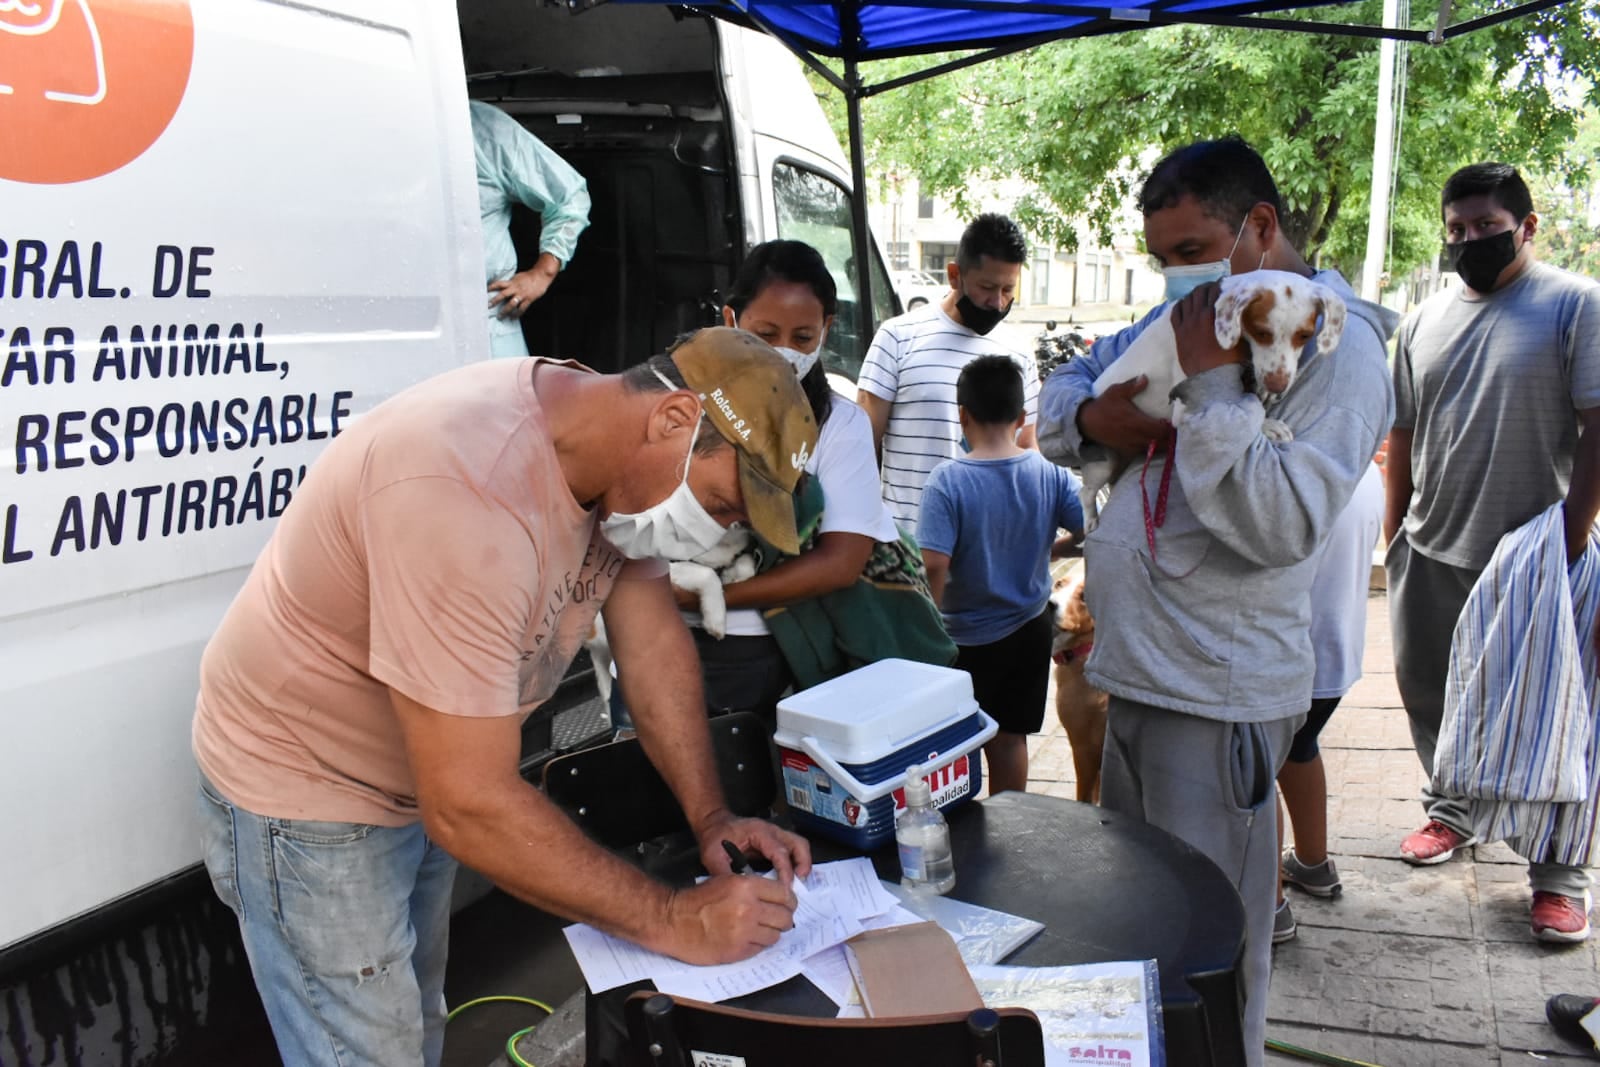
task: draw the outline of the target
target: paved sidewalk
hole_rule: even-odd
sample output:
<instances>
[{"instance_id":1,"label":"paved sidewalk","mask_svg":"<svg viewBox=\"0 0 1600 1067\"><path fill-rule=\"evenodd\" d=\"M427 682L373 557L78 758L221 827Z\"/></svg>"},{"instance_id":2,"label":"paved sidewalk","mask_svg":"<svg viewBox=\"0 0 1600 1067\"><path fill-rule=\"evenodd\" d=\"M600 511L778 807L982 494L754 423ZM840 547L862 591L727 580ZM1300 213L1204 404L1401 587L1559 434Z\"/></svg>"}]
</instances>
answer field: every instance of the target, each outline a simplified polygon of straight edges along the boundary
<instances>
[{"instance_id":1,"label":"paved sidewalk","mask_svg":"<svg viewBox=\"0 0 1600 1067\"><path fill-rule=\"evenodd\" d=\"M1345 699L1320 738L1329 782L1329 844L1345 884L1342 896L1328 902L1289 890L1300 935L1275 950L1268 1037L1384 1067L1427 1067L1596 1062L1554 1035L1544 1020L1543 1003L1552 992L1600 993L1600 955L1595 942L1559 947L1536 943L1529 934L1526 867L1505 845L1479 846L1438 867L1414 868L1398 860L1398 842L1423 821L1417 793L1425 779L1413 750L1394 680L1386 597L1377 592L1370 598L1364 677ZM1051 713L1044 733L1031 742L1030 790L1074 797L1070 745ZM1273 1065L1307 1062L1287 1055L1268 1054Z\"/></svg>"}]
</instances>

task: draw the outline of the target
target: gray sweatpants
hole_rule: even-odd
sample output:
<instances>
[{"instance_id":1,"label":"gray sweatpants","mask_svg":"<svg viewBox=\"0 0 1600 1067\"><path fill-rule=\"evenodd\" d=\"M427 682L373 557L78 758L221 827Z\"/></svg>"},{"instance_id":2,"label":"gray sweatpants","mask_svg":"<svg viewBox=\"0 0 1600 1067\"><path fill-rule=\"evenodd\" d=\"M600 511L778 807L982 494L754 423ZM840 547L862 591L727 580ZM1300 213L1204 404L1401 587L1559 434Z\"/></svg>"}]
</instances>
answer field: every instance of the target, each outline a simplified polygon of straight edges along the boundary
<instances>
[{"instance_id":1,"label":"gray sweatpants","mask_svg":"<svg viewBox=\"0 0 1600 1067\"><path fill-rule=\"evenodd\" d=\"M1278 879L1275 779L1305 714L1263 723L1236 723L1207 719L1111 697L1102 767L1102 806L1141 819L1180 838L1210 858L1237 888L1244 906L1246 927L1243 966L1245 1001L1243 1034L1250 1067L1263 1065L1273 923Z\"/></svg>"},{"instance_id":2,"label":"gray sweatpants","mask_svg":"<svg viewBox=\"0 0 1600 1067\"><path fill-rule=\"evenodd\" d=\"M1471 837L1469 802L1464 798L1446 795L1434 790L1431 778L1444 709L1444 699L1454 627L1481 572L1435 561L1412 550L1403 532L1398 533L1386 552L1386 569L1396 680L1407 715L1415 751L1430 779L1421 792L1426 814L1465 836ZM1563 864L1531 861L1529 867L1530 888L1582 899L1591 882L1587 869Z\"/></svg>"},{"instance_id":3,"label":"gray sweatpants","mask_svg":"<svg viewBox=\"0 0 1600 1067\"><path fill-rule=\"evenodd\" d=\"M1409 722L1414 749L1430 781L1423 787L1422 800L1427 817L1441 822L1462 836L1471 836L1467 801L1440 793L1433 788L1431 779L1444 708L1444 696L1454 627L1480 572L1435 561L1411 550L1403 531L1388 546L1385 562L1396 681Z\"/></svg>"}]
</instances>

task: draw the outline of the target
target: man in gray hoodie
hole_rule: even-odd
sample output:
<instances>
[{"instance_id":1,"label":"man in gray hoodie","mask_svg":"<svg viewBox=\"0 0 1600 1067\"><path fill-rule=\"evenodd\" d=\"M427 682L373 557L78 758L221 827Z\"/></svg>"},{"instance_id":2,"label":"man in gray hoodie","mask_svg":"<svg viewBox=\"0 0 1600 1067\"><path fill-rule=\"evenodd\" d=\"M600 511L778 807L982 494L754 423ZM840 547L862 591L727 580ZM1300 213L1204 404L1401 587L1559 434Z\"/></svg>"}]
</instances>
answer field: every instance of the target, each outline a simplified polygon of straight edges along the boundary
<instances>
[{"instance_id":1,"label":"man in gray hoodie","mask_svg":"<svg viewBox=\"0 0 1600 1067\"><path fill-rule=\"evenodd\" d=\"M1103 761L1102 804L1170 831L1210 857L1237 886L1246 912L1244 1041L1247 1063L1262 1064L1278 865L1274 779L1310 702L1313 676L1309 596L1317 552L1388 431L1395 410L1383 346L1398 317L1358 299L1336 271L1313 272L1280 229L1281 200L1262 158L1239 138L1182 147L1157 163L1140 194L1147 248L1166 272L1180 362L1189 377L1173 390L1187 412L1167 459L1158 452L1143 480L1155 497L1165 464L1173 464L1162 526L1147 532L1139 461L1127 467L1085 546L1088 603L1098 625L1085 677L1112 695ZM1335 289L1349 305L1350 317L1338 349L1325 353L1308 344L1297 377L1272 412L1293 431L1293 441L1277 445L1261 435L1264 407L1244 383L1244 349L1222 350L1213 336L1217 278L1262 268L1296 272ZM1058 463L1076 466L1085 439L1142 459L1150 442L1165 440L1169 425L1138 413L1130 398L1145 386L1138 378L1093 397L1092 382L1167 307L1163 306L1052 374L1041 393L1038 438L1041 452Z\"/></svg>"}]
</instances>

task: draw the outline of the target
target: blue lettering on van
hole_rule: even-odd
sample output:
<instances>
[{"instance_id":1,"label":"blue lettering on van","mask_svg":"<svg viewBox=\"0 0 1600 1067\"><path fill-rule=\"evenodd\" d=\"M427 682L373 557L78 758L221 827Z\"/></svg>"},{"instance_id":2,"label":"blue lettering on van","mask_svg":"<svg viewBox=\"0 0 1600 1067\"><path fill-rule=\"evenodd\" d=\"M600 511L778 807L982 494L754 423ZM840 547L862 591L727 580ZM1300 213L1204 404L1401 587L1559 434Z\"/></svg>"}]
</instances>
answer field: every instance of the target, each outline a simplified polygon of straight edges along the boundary
<instances>
[{"instance_id":1,"label":"blue lettering on van","mask_svg":"<svg viewBox=\"0 0 1600 1067\"><path fill-rule=\"evenodd\" d=\"M17 240L12 244L0 238L0 298L56 299L62 297L104 299L119 296L118 289L102 284L103 244L97 241L89 245L87 270L77 240L66 240L53 250L46 241L31 239ZM130 295L125 289L120 295Z\"/></svg>"},{"instance_id":2,"label":"blue lettering on van","mask_svg":"<svg viewBox=\"0 0 1600 1067\"><path fill-rule=\"evenodd\" d=\"M70 384L76 379L76 362L73 348L74 334L70 327L52 326L43 330L41 341L42 352L35 347L29 327L18 327L12 330L0 368L0 388L9 388L15 384L54 384L59 381ZM0 328L0 337L5 337L5 331Z\"/></svg>"},{"instance_id":3,"label":"blue lettering on van","mask_svg":"<svg viewBox=\"0 0 1600 1067\"><path fill-rule=\"evenodd\" d=\"M78 410L23 414L17 419L14 443L15 473L73 468L85 465L106 466L120 459L128 462L151 449L162 458L256 449L263 446L321 441L337 436L350 416L353 390L338 390L329 395L314 393L172 402L159 406L104 407L93 411Z\"/></svg>"},{"instance_id":4,"label":"blue lettering on van","mask_svg":"<svg viewBox=\"0 0 1600 1067\"><path fill-rule=\"evenodd\" d=\"M245 478L228 475L69 496L64 500L55 527L49 554L53 557L69 552L79 553L157 538L173 537L278 518L307 474L307 465L263 469L260 458ZM14 503L5 510L4 537L0 541L0 564L22 563L33 557L33 550L18 547L19 508Z\"/></svg>"},{"instance_id":5,"label":"blue lettering on van","mask_svg":"<svg viewBox=\"0 0 1600 1067\"><path fill-rule=\"evenodd\" d=\"M136 324L129 328L125 347L117 325L106 326L101 333L99 350L91 376L93 381L210 376L238 373L276 373L280 379L287 375L289 363L266 359L263 324L257 321L248 331L244 323L235 322L228 326L226 344L222 341L220 324L155 324L147 328Z\"/></svg>"},{"instance_id":6,"label":"blue lettering on van","mask_svg":"<svg viewBox=\"0 0 1600 1067\"><path fill-rule=\"evenodd\" d=\"M178 295L180 291L189 298L209 298L212 291L198 287L198 279L211 275L212 268L201 263L215 253L213 247L195 246L188 249L186 257L184 249L171 245L159 245L156 252L151 294L157 298L169 298Z\"/></svg>"}]
</instances>

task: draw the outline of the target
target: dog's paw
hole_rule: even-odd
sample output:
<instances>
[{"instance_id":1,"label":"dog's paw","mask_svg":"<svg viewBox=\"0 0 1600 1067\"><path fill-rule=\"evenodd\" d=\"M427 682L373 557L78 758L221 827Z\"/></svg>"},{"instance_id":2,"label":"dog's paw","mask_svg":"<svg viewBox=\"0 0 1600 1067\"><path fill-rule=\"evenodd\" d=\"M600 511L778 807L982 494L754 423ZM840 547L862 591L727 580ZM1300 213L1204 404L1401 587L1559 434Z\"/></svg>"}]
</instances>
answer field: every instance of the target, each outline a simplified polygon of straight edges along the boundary
<instances>
[{"instance_id":1,"label":"dog's paw","mask_svg":"<svg viewBox=\"0 0 1600 1067\"><path fill-rule=\"evenodd\" d=\"M1289 426L1280 420L1272 419L1265 419L1262 426L1262 434L1272 443L1283 444L1293 441L1294 436Z\"/></svg>"},{"instance_id":2,"label":"dog's paw","mask_svg":"<svg viewBox=\"0 0 1600 1067\"><path fill-rule=\"evenodd\" d=\"M726 635L727 611L723 600L719 595L714 597L703 597L700 604L701 626L713 639L722 640Z\"/></svg>"},{"instance_id":3,"label":"dog's paw","mask_svg":"<svg viewBox=\"0 0 1600 1067\"><path fill-rule=\"evenodd\" d=\"M720 571L719 576L723 585L729 585L752 578L756 573L756 561L753 553L745 553L736 558L733 562Z\"/></svg>"}]
</instances>

